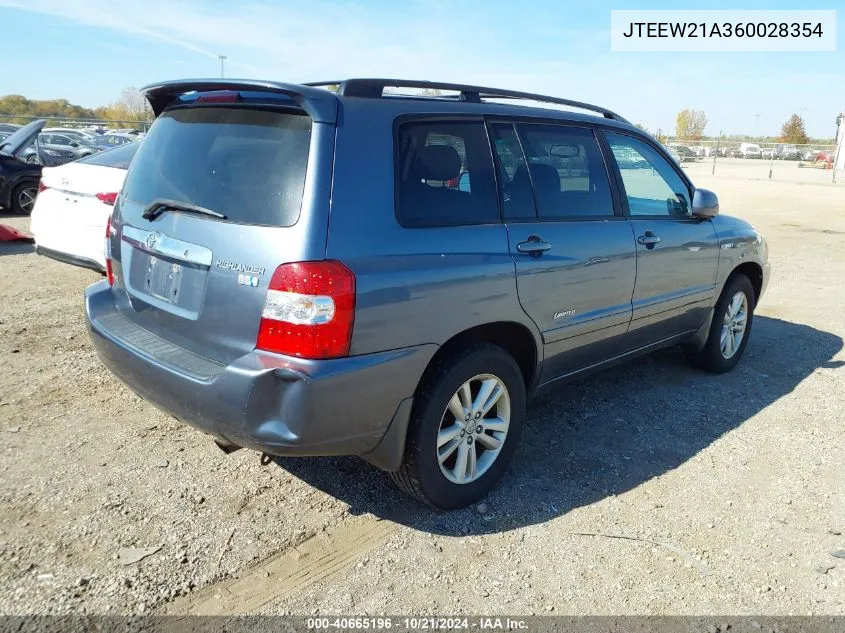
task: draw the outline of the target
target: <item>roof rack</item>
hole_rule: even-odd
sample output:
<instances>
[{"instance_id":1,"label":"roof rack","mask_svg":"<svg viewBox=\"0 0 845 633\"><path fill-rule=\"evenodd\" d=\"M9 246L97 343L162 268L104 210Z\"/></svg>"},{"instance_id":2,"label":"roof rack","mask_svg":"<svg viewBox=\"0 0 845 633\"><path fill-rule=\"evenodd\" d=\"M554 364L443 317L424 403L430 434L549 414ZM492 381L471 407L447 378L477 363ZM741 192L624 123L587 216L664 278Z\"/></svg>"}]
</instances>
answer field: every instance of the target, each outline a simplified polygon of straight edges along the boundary
<instances>
[{"instance_id":1,"label":"roof rack","mask_svg":"<svg viewBox=\"0 0 845 633\"><path fill-rule=\"evenodd\" d=\"M612 111L598 106L573 100L524 92L461 84L414 80L364 78L346 79L347 80L313 82L302 84L314 87L334 85L338 86L336 93L341 96L367 98L383 98L385 87L399 87L455 91L459 93L457 99L464 102L481 103L483 99L515 99L557 104L597 112L609 119L629 123L626 119Z\"/></svg>"}]
</instances>

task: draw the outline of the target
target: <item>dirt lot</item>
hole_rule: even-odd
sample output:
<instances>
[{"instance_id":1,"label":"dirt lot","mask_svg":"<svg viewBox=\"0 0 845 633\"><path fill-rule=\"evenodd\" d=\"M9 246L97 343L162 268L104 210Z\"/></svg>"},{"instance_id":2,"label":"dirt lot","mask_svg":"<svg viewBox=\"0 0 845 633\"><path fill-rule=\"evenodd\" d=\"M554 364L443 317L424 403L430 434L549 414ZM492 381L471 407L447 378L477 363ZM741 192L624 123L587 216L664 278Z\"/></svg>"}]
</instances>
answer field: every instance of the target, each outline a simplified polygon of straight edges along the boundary
<instances>
[{"instance_id":1,"label":"dirt lot","mask_svg":"<svg viewBox=\"0 0 845 633\"><path fill-rule=\"evenodd\" d=\"M208 439L143 403L99 365L84 328L81 294L96 274L37 257L29 246L0 245L0 508L0 613L254 613L783 614L845 614L845 561L830 554L845 547L845 369L843 305L845 301L845 187L711 177L696 165L694 178L719 192L723 211L750 218L770 239L774 276L759 310L745 358L732 374L715 377L689 369L678 352L670 350L562 388L532 404L522 444L510 474L481 507L448 514L432 513L399 495L385 475L355 459L287 459L263 468L256 454L244 450L225 457ZM149 556L135 563L125 548L153 548ZM0 221L27 229L28 219L0 217Z\"/></svg>"}]
</instances>

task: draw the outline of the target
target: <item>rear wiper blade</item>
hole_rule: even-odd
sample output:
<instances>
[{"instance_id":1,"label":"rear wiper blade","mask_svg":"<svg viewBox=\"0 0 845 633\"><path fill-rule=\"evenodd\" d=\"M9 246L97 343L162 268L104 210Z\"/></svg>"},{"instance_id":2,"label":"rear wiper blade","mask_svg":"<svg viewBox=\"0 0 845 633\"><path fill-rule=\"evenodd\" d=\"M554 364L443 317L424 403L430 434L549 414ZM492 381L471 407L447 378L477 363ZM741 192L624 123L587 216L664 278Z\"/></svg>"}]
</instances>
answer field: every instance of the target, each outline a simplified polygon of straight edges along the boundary
<instances>
[{"instance_id":1,"label":"rear wiper blade","mask_svg":"<svg viewBox=\"0 0 845 633\"><path fill-rule=\"evenodd\" d=\"M193 213L210 216L219 219L226 220L227 216L216 211L197 205L185 202L167 199L156 199L146 206L142 216L144 219L152 221L156 219L166 211L171 210Z\"/></svg>"}]
</instances>

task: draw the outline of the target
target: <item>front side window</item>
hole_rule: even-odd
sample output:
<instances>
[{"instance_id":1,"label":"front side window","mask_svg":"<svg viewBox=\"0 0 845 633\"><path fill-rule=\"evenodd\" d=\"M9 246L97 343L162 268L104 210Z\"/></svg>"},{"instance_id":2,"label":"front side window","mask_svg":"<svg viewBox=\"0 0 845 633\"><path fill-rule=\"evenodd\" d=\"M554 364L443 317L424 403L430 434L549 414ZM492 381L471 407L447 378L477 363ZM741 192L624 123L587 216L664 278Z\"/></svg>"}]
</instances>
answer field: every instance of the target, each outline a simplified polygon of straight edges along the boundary
<instances>
[{"instance_id":1,"label":"front side window","mask_svg":"<svg viewBox=\"0 0 845 633\"><path fill-rule=\"evenodd\" d=\"M396 140L396 212L401 224L410 227L456 226L497 222L499 218L492 159L484 125L481 121L416 121L400 124Z\"/></svg>"},{"instance_id":2,"label":"front side window","mask_svg":"<svg viewBox=\"0 0 845 633\"><path fill-rule=\"evenodd\" d=\"M691 209L689 188L672 166L655 149L645 142L630 136L613 133L605 133L621 175L631 216L649 216L688 217Z\"/></svg>"},{"instance_id":3,"label":"front side window","mask_svg":"<svg viewBox=\"0 0 845 633\"><path fill-rule=\"evenodd\" d=\"M545 219L590 218L615 215L607 172L598 143L592 129L567 126L543 124L517 124L527 162L527 173L514 173L514 180L530 176L539 217Z\"/></svg>"}]
</instances>

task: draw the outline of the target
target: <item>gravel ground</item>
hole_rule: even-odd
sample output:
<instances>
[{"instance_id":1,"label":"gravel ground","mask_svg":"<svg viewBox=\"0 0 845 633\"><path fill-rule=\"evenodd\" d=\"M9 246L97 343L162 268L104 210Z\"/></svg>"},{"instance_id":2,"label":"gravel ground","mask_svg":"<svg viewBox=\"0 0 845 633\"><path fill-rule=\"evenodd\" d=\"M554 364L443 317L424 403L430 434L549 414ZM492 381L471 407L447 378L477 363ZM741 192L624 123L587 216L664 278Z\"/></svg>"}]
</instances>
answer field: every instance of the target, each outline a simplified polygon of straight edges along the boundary
<instances>
[{"instance_id":1,"label":"gravel ground","mask_svg":"<svg viewBox=\"0 0 845 633\"><path fill-rule=\"evenodd\" d=\"M242 450L226 457L206 438L141 401L103 370L88 342L80 293L98 275L38 257L28 245L0 245L0 505L0 613L253 613L788 614L845 614L845 560L831 554L845 548L845 501L842 488L845 459L843 352L845 288L845 188L709 177L699 174L695 181L719 191L723 212L748 217L770 240L774 276L759 309L745 358L731 375L711 376L690 369L672 349L558 389L532 403L521 448L509 475L481 506L448 514L432 513L401 496L382 473L355 459L286 459L262 468L257 454ZM0 221L26 230L29 219L0 216Z\"/></svg>"}]
</instances>

